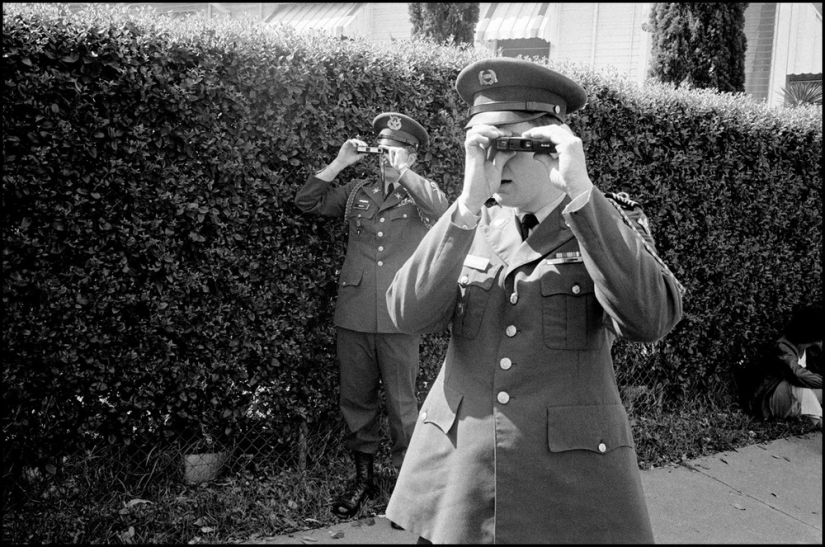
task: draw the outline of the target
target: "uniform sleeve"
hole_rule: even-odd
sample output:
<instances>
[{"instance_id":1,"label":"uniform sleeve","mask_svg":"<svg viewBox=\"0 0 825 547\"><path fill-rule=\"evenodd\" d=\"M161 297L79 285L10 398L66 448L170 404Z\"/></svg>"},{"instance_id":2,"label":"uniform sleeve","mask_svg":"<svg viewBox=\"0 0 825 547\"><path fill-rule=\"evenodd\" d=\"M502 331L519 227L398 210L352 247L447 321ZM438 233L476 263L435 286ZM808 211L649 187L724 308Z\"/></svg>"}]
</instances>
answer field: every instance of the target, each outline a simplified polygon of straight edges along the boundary
<instances>
[{"instance_id":1,"label":"uniform sleeve","mask_svg":"<svg viewBox=\"0 0 825 547\"><path fill-rule=\"evenodd\" d=\"M452 319L458 293L456 282L460 275L464 261L473 241L475 230L462 229L452 221L458 203L454 203L424 237L414 253L397 272L385 295L391 320L400 331L410 334L420 334L443 331Z\"/></svg>"},{"instance_id":2,"label":"uniform sleeve","mask_svg":"<svg viewBox=\"0 0 825 547\"><path fill-rule=\"evenodd\" d=\"M775 365L782 375L783 378L793 385L806 388L815 389L822 389L822 376L806 368L799 365L798 361L799 357L793 345L786 339L782 337L775 348L774 361Z\"/></svg>"},{"instance_id":3,"label":"uniform sleeve","mask_svg":"<svg viewBox=\"0 0 825 547\"><path fill-rule=\"evenodd\" d=\"M655 247L645 244L642 236L626 223L622 216L598 188L594 187L587 203L575 211L563 213L565 219L579 241L585 265L595 284L597 299L611 319L616 334L631 341L651 343L666 335L680 321L682 314L682 302L680 285L673 275L655 254Z\"/></svg>"},{"instance_id":4,"label":"uniform sleeve","mask_svg":"<svg viewBox=\"0 0 825 547\"><path fill-rule=\"evenodd\" d=\"M295 197L295 204L302 212L331 217L343 217L348 196L356 181L351 182L341 186L330 187L332 181L325 181L311 174L305 184L300 188Z\"/></svg>"},{"instance_id":5,"label":"uniform sleeve","mask_svg":"<svg viewBox=\"0 0 825 547\"><path fill-rule=\"evenodd\" d=\"M438 187L435 183L409 170L404 175L402 185L405 187L424 217L429 219L429 222L434 223L442 216L449 206L449 202L446 196Z\"/></svg>"}]
</instances>

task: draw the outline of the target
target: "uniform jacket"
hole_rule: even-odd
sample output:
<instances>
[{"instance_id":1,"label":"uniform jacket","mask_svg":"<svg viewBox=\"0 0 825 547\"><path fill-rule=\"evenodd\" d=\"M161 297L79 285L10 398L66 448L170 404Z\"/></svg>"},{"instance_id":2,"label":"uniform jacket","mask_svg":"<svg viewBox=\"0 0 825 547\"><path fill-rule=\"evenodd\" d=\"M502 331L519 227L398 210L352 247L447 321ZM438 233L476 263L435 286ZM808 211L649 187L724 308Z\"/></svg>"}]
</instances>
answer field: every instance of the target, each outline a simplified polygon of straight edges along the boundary
<instances>
[{"instance_id":1,"label":"uniform jacket","mask_svg":"<svg viewBox=\"0 0 825 547\"><path fill-rule=\"evenodd\" d=\"M806 368L798 364L804 350L783 335L776 343L772 354L766 359L764 367L764 375L755 391L752 407L764 420L772 417L770 409L770 399L777 387L783 380L794 386L812 389L822 389L821 369L822 365L822 354L812 347L808 353Z\"/></svg>"},{"instance_id":2,"label":"uniform jacket","mask_svg":"<svg viewBox=\"0 0 825 547\"><path fill-rule=\"evenodd\" d=\"M435 543L475 543L652 542L652 534L640 480L629 421L618 392L610 351L616 337L650 343L666 335L681 318L681 295L675 279L642 245L642 239L596 187L587 203L575 212L562 214L568 197L522 243L512 209L494 206L484 210L476 230L462 230L453 222L454 204L426 236L414 255L399 271L386 296L393 320L403 332L420 333L452 327L446 359L421 409L416 428L387 511L388 518ZM584 262L562 260L579 252Z\"/></svg>"},{"instance_id":3,"label":"uniform jacket","mask_svg":"<svg viewBox=\"0 0 825 547\"><path fill-rule=\"evenodd\" d=\"M296 195L295 204L304 212L344 219L348 199L352 198L346 257L339 278L338 298L334 318L335 325L355 331L378 333L395 333L400 332L390 320L386 305L385 294L396 271L412 253L428 230L424 220L433 225L449 206L446 195L432 182L408 170L404 178L408 183L406 189L397 182L395 191L384 200L382 180L377 178L366 183L351 197L351 192L360 181L355 180L340 186L330 187L330 183L312 175Z\"/></svg>"}]
</instances>

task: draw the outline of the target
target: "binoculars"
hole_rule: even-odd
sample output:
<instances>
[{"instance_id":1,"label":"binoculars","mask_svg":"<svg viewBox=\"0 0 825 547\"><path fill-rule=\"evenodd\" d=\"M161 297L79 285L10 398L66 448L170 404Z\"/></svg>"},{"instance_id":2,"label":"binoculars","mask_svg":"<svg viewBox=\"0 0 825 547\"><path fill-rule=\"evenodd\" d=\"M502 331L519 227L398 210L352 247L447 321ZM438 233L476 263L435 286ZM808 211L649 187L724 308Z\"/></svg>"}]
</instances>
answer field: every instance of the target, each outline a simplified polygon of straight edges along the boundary
<instances>
[{"instance_id":1,"label":"binoculars","mask_svg":"<svg viewBox=\"0 0 825 547\"><path fill-rule=\"evenodd\" d=\"M382 147L358 146L356 148L356 152L360 153L375 154L379 154L386 153L386 149Z\"/></svg>"},{"instance_id":2,"label":"binoculars","mask_svg":"<svg viewBox=\"0 0 825 547\"><path fill-rule=\"evenodd\" d=\"M548 141L517 137L500 137L492 142L490 147L487 150L487 161L492 161L499 151L528 152L547 154L556 153L555 143Z\"/></svg>"}]
</instances>

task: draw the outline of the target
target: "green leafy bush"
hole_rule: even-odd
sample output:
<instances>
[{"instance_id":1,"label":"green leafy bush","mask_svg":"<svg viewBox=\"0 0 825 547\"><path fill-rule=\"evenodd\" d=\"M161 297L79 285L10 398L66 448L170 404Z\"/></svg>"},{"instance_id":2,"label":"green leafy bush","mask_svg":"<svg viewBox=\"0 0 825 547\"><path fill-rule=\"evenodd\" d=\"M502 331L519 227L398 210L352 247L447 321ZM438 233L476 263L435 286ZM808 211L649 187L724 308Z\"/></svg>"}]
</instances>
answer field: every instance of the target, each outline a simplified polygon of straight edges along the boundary
<instances>
[{"instance_id":1,"label":"green leafy bush","mask_svg":"<svg viewBox=\"0 0 825 547\"><path fill-rule=\"evenodd\" d=\"M7 463L105 439L117 444L163 438L230 438L253 428L266 428L286 445L296 439L296 421L320 422L338 414L332 314L345 244L342 221L300 215L291 200L308 175L332 160L345 138L371 136L371 119L380 111L404 111L429 128L431 139L421 169L455 199L463 176L464 105L452 88L458 71L483 53L418 41L376 45L233 20L169 20L101 4L74 15L54 5L5 4L4 12L3 193L3 431ZM591 177L602 190L627 192L645 206L662 256L687 289L684 319L668 337L654 345L619 344L614 354L621 383L655 388L660 403L676 405L695 394L729 389L732 364L755 358L801 299L821 299L821 117L809 107L777 112L741 96L655 85L640 88L613 74L562 64L554 66L584 84L590 104L568 121L584 141ZM447 335L426 336L422 348L422 396L440 365ZM352 166L344 176L367 176L370 166Z\"/></svg>"}]
</instances>

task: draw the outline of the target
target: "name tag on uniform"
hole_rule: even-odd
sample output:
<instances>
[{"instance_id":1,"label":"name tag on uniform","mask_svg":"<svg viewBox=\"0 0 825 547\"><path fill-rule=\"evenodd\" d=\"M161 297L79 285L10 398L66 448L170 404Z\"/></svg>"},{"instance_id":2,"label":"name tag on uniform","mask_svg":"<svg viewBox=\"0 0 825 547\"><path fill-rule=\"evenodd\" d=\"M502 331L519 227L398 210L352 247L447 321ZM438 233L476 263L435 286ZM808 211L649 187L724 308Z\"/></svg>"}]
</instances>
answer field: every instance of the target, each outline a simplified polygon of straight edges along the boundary
<instances>
[{"instance_id":1,"label":"name tag on uniform","mask_svg":"<svg viewBox=\"0 0 825 547\"><path fill-rule=\"evenodd\" d=\"M583 259L580 251L574 251L568 252L556 253L555 257L546 259L544 261L545 264L554 265L559 264L578 263L582 263Z\"/></svg>"},{"instance_id":2,"label":"name tag on uniform","mask_svg":"<svg viewBox=\"0 0 825 547\"><path fill-rule=\"evenodd\" d=\"M464 265L484 272L489 264L489 259L482 257L471 255L467 255L464 262Z\"/></svg>"},{"instance_id":3,"label":"name tag on uniform","mask_svg":"<svg viewBox=\"0 0 825 547\"><path fill-rule=\"evenodd\" d=\"M366 210L370 208L368 203L356 203L352 205L354 209L362 210Z\"/></svg>"}]
</instances>

